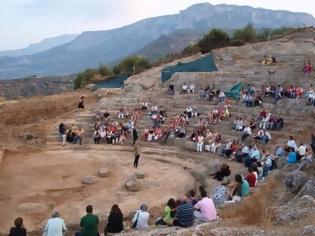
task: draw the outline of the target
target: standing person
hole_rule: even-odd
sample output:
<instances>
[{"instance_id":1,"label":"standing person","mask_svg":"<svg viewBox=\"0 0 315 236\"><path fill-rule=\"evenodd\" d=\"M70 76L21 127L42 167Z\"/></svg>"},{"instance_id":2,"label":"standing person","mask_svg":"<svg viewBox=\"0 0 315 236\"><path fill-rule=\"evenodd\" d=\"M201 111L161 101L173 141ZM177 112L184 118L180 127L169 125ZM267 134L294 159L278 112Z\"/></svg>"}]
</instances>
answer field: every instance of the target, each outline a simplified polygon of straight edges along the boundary
<instances>
[{"instance_id":1,"label":"standing person","mask_svg":"<svg viewBox=\"0 0 315 236\"><path fill-rule=\"evenodd\" d=\"M67 230L66 224L65 224L64 220L60 218L60 214L56 211L55 211L47 222L47 223L44 228L43 236L63 236L63 235Z\"/></svg>"},{"instance_id":2,"label":"standing person","mask_svg":"<svg viewBox=\"0 0 315 236\"><path fill-rule=\"evenodd\" d=\"M80 110L84 110L85 106L84 108L84 96L82 96L80 102L78 104L78 109Z\"/></svg>"},{"instance_id":3,"label":"standing person","mask_svg":"<svg viewBox=\"0 0 315 236\"><path fill-rule=\"evenodd\" d=\"M134 164L133 164L136 169L138 167L138 163L140 155L141 152L140 147L137 141L136 141L134 145L133 150L135 158L134 160Z\"/></svg>"},{"instance_id":4,"label":"standing person","mask_svg":"<svg viewBox=\"0 0 315 236\"><path fill-rule=\"evenodd\" d=\"M93 207L92 205L88 205L86 208L86 213L88 214L81 218L80 224L81 228L81 235L84 236L97 236L99 235L98 228L99 220L98 216L93 214Z\"/></svg>"},{"instance_id":5,"label":"standing person","mask_svg":"<svg viewBox=\"0 0 315 236\"><path fill-rule=\"evenodd\" d=\"M82 142L84 131L80 126L76 132L76 139L75 143L77 143L77 141L79 141L79 145L82 145Z\"/></svg>"},{"instance_id":6,"label":"standing person","mask_svg":"<svg viewBox=\"0 0 315 236\"><path fill-rule=\"evenodd\" d=\"M23 222L23 218L19 217L15 219L14 224L16 226L11 228L8 236L26 236L27 234L26 229L24 227Z\"/></svg>"},{"instance_id":7,"label":"standing person","mask_svg":"<svg viewBox=\"0 0 315 236\"><path fill-rule=\"evenodd\" d=\"M109 232L110 233L120 233L123 229L123 215L118 205L116 204L112 206L110 214L108 218L108 220L107 224L105 228L104 235L107 236Z\"/></svg>"},{"instance_id":8,"label":"standing person","mask_svg":"<svg viewBox=\"0 0 315 236\"><path fill-rule=\"evenodd\" d=\"M137 210L132 220L132 227L138 230L148 229L148 223L150 215L148 211L147 212L148 207L144 204L142 204L139 210Z\"/></svg>"},{"instance_id":9,"label":"standing person","mask_svg":"<svg viewBox=\"0 0 315 236\"><path fill-rule=\"evenodd\" d=\"M135 144L135 143L138 139L138 134L136 128L134 128L133 131L133 144Z\"/></svg>"},{"instance_id":10,"label":"standing person","mask_svg":"<svg viewBox=\"0 0 315 236\"><path fill-rule=\"evenodd\" d=\"M66 145L66 141L67 133L66 135L67 131L65 126L62 122L59 126L59 133L61 137L62 141L62 146L65 146Z\"/></svg>"}]
</instances>

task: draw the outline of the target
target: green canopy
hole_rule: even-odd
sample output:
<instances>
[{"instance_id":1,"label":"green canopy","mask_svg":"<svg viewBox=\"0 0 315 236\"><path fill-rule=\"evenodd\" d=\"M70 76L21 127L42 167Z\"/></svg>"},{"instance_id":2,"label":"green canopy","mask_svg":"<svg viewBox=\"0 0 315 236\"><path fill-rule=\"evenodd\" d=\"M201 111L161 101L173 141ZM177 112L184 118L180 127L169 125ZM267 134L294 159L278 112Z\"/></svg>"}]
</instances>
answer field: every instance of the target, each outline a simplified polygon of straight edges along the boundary
<instances>
[{"instance_id":1,"label":"green canopy","mask_svg":"<svg viewBox=\"0 0 315 236\"><path fill-rule=\"evenodd\" d=\"M203 57L197 60L191 62L185 63L181 63L180 61L177 65L166 68L161 72L161 78L162 82L164 82L170 79L174 73L179 72L211 72L216 71L218 70L213 59L213 55L209 53L209 55Z\"/></svg>"},{"instance_id":2,"label":"green canopy","mask_svg":"<svg viewBox=\"0 0 315 236\"><path fill-rule=\"evenodd\" d=\"M228 91L226 92L225 93L226 96L231 98L235 100L239 100L240 98L240 92L245 86L246 85L242 82L240 82L236 84Z\"/></svg>"}]
</instances>

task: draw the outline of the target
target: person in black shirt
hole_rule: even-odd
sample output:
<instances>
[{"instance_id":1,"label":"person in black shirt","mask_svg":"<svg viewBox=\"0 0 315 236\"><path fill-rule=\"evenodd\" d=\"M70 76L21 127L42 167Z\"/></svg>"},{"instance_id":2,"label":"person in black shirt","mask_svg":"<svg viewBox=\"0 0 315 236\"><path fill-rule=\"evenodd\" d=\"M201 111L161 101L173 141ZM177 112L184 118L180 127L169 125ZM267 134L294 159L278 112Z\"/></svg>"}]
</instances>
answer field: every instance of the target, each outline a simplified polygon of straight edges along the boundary
<instances>
[{"instance_id":1,"label":"person in black shirt","mask_svg":"<svg viewBox=\"0 0 315 236\"><path fill-rule=\"evenodd\" d=\"M11 228L8 236L26 236L27 234L26 235L26 230L23 225L23 218L19 217L15 219L14 224L16 226Z\"/></svg>"},{"instance_id":2,"label":"person in black shirt","mask_svg":"<svg viewBox=\"0 0 315 236\"><path fill-rule=\"evenodd\" d=\"M118 205L116 204L112 206L110 214L108 218L108 222L105 228L104 234L105 236L109 234L107 233L118 233L122 231L123 229L123 215Z\"/></svg>"}]
</instances>

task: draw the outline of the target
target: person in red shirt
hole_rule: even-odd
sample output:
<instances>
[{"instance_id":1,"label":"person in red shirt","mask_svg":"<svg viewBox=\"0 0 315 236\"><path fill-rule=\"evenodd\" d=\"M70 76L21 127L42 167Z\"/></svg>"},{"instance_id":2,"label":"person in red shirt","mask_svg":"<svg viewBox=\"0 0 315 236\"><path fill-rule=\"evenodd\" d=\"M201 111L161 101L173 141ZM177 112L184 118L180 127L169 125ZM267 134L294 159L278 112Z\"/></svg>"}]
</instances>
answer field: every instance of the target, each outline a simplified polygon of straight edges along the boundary
<instances>
[{"instance_id":1,"label":"person in red shirt","mask_svg":"<svg viewBox=\"0 0 315 236\"><path fill-rule=\"evenodd\" d=\"M248 170L249 173L248 174L246 177L247 182L248 182L250 187L252 188L255 187L256 183L256 175L255 175L253 170L252 167L249 167Z\"/></svg>"}]
</instances>

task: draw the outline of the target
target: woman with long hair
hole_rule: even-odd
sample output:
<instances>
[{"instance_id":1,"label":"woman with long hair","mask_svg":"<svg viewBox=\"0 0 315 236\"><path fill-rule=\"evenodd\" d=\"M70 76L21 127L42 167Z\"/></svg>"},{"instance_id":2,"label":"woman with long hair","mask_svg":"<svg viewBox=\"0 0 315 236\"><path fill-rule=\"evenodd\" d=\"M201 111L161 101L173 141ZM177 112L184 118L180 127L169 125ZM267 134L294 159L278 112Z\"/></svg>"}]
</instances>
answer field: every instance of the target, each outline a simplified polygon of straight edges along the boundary
<instances>
[{"instance_id":1,"label":"woman with long hair","mask_svg":"<svg viewBox=\"0 0 315 236\"><path fill-rule=\"evenodd\" d=\"M116 204L112 206L106 227L105 228L104 235L106 236L112 233L121 233L119 232L123 231L123 215L118 205Z\"/></svg>"}]
</instances>

